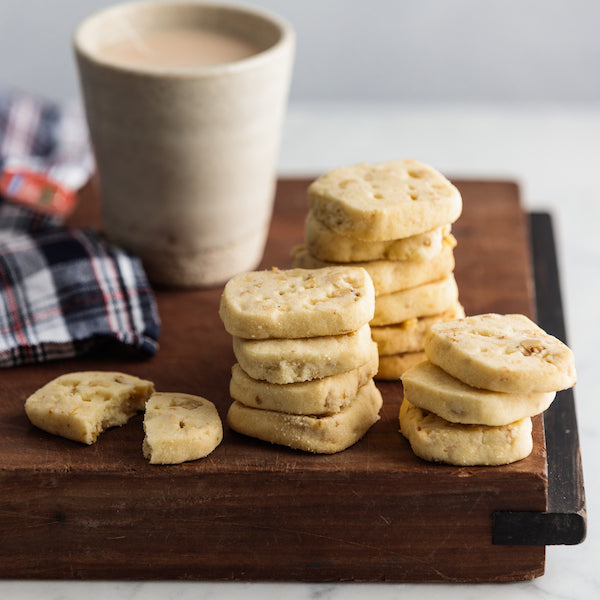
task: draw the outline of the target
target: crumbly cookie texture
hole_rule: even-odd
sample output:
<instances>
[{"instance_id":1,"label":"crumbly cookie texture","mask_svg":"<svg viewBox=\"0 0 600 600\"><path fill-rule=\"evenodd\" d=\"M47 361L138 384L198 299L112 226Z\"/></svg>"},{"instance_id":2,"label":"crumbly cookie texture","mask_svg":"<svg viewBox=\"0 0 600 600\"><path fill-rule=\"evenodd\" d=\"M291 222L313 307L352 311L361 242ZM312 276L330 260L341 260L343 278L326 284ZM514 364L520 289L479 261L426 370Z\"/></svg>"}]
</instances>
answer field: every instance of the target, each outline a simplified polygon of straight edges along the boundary
<instances>
[{"instance_id":1,"label":"crumbly cookie texture","mask_svg":"<svg viewBox=\"0 0 600 600\"><path fill-rule=\"evenodd\" d=\"M533 449L532 428L531 418L527 417L507 425L490 427L485 425L468 425L449 422L435 414L414 406L405 398L402 403L399 415L400 429L402 434L409 442L414 453L424 460L462 466L491 466L509 464L527 457Z\"/></svg>"},{"instance_id":2,"label":"crumbly cookie texture","mask_svg":"<svg viewBox=\"0 0 600 600\"><path fill-rule=\"evenodd\" d=\"M94 443L102 432L110 427L123 425L136 413L143 410L146 402L155 389L153 383L134 376L118 372L85 371L65 374L49 382L28 397L25 403L25 411L32 424L47 432L89 445Z\"/></svg>"},{"instance_id":3,"label":"crumbly cookie texture","mask_svg":"<svg viewBox=\"0 0 600 600\"><path fill-rule=\"evenodd\" d=\"M308 200L310 209L318 220L334 231L344 235L370 241L392 240L416 235L456 221L462 212L462 200L458 189L440 173L430 166L414 160L395 160L372 164L364 163L335 169L319 177L308 187Z\"/></svg>"},{"instance_id":4,"label":"crumbly cookie texture","mask_svg":"<svg viewBox=\"0 0 600 600\"><path fill-rule=\"evenodd\" d=\"M463 306L457 301L448 309L435 315L423 317L413 317L394 324L377 326L371 325L371 332L373 340L377 343L380 355L389 355L407 352L423 351L425 337L430 327L435 323L464 318L465 314Z\"/></svg>"},{"instance_id":5,"label":"crumbly cookie texture","mask_svg":"<svg viewBox=\"0 0 600 600\"><path fill-rule=\"evenodd\" d=\"M380 380L389 381L400 380L405 371L426 359L424 351L416 351L382 356L379 357L379 367L375 379Z\"/></svg>"},{"instance_id":6,"label":"crumbly cookie texture","mask_svg":"<svg viewBox=\"0 0 600 600\"><path fill-rule=\"evenodd\" d=\"M451 233L443 238L440 252L427 260L409 260L405 261L377 260L353 263L353 267L361 267L365 269L371 278L376 296L387 294L411 288L446 277L453 272L455 266L454 249L457 241ZM305 245L301 245L292 249L291 253L294 266L298 268L309 269L317 269L339 265L340 264L328 262L317 258L310 253Z\"/></svg>"},{"instance_id":7,"label":"crumbly cookie texture","mask_svg":"<svg viewBox=\"0 0 600 600\"><path fill-rule=\"evenodd\" d=\"M305 226L305 244L310 254L321 260L342 263L381 260L403 261L414 260L420 261L432 259L442 251L442 239L450 234L451 226L447 225L429 231L405 238L386 241L366 241L335 232L322 223L309 210Z\"/></svg>"},{"instance_id":8,"label":"crumbly cookie texture","mask_svg":"<svg viewBox=\"0 0 600 600\"><path fill-rule=\"evenodd\" d=\"M372 280L363 268L352 266L338 266L324 269L300 269L260 271L245 273L233 278L226 284L221 298L219 314L228 333L237 337L251 339L282 338L301 338L343 334L358 329L371 320L374 310L374 290Z\"/></svg>"},{"instance_id":9,"label":"crumbly cookie texture","mask_svg":"<svg viewBox=\"0 0 600 600\"><path fill-rule=\"evenodd\" d=\"M355 398L343 409L335 414L319 417L315 416L295 415L269 410L251 408L237 401L232 403L229 409L227 419L231 428L239 433L268 442L314 453L330 454L342 451L359 441L379 418L379 412L382 406L382 396L371 379L367 384L360 388Z\"/></svg>"},{"instance_id":10,"label":"crumbly cookie texture","mask_svg":"<svg viewBox=\"0 0 600 600\"><path fill-rule=\"evenodd\" d=\"M405 398L413 405L436 414L447 421L466 424L481 424L490 426L507 425L526 417L531 417L541 413L549 407L555 397L556 392L532 393L514 393L496 392L475 388L456 379L428 361L424 361L408 369L402 376L402 380Z\"/></svg>"},{"instance_id":11,"label":"crumbly cookie texture","mask_svg":"<svg viewBox=\"0 0 600 600\"><path fill-rule=\"evenodd\" d=\"M355 331L337 336L327 336L299 339L286 339L252 340L233 337L233 349L236 359L246 373L255 379L280 384L285 384L312 380L344 372L357 367L368 361L376 347L371 338L369 325L368 324Z\"/></svg>"},{"instance_id":12,"label":"crumbly cookie texture","mask_svg":"<svg viewBox=\"0 0 600 600\"><path fill-rule=\"evenodd\" d=\"M505 315L489 313L432 325L425 341L425 351L429 360L456 378L474 387L508 393L550 392L572 387L577 382L573 352L561 341L545 332L524 315L515 314Z\"/></svg>"},{"instance_id":13,"label":"crumbly cookie texture","mask_svg":"<svg viewBox=\"0 0 600 600\"><path fill-rule=\"evenodd\" d=\"M446 310L458 302L458 289L454 275L450 274L443 279L423 284L409 289L382 295L376 297L374 316L371 322L371 326L381 326L395 324L412 318L436 315Z\"/></svg>"},{"instance_id":14,"label":"crumbly cookie texture","mask_svg":"<svg viewBox=\"0 0 600 600\"><path fill-rule=\"evenodd\" d=\"M232 399L252 408L295 414L312 415L320 415L337 413L349 404L359 391L378 371L378 355L375 344L373 344L371 358L365 363L349 371L310 381L286 384L275 384L251 378L237 363L233 365L230 383L230 394Z\"/></svg>"},{"instance_id":15,"label":"crumbly cookie texture","mask_svg":"<svg viewBox=\"0 0 600 600\"><path fill-rule=\"evenodd\" d=\"M144 457L152 464L177 464L206 457L219 445L223 437L223 429L220 417L214 404L203 397L182 393L171 393L157 392L152 395L146 405L143 424L145 435L142 448Z\"/></svg>"}]
</instances>

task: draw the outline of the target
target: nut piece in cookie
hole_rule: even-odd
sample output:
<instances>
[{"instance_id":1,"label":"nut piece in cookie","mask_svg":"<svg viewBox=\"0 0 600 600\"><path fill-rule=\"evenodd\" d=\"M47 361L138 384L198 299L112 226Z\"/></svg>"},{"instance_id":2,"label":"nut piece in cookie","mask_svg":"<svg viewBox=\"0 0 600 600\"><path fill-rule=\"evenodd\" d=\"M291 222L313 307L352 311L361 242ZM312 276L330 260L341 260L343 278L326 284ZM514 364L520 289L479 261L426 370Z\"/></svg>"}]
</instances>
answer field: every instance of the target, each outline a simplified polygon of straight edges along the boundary
<instances>
[{"instance_id":1,"label":"nut piece in cookie","mask_svg":"<svg viewBox=\"0 0 600 600\"><path fill-rule=\"evenodd\" d=\"M214 404L202 397L183 393L157 393L152 394L147 403L144 418L145 437L143 443L143 454L151 464L175 464L199 459L207 456L219 445L223 437L222 423Z\"/></svg>"},{"instance_id":2,"label":"nut piece in cookie","mask_svg":"<svg viewBox=\"0 0 600 600\"><path fill-rule=\"evenodd\" d=\"M47 432L89 445L95 442L101 432L110 427L123 425L136 413L143 410L146 402L154 390L153 383L124 373L109 372L85 371L62 375L48 383L31 395L25 402L25 411L32 424Z\"/></svg>"}]
</instances>

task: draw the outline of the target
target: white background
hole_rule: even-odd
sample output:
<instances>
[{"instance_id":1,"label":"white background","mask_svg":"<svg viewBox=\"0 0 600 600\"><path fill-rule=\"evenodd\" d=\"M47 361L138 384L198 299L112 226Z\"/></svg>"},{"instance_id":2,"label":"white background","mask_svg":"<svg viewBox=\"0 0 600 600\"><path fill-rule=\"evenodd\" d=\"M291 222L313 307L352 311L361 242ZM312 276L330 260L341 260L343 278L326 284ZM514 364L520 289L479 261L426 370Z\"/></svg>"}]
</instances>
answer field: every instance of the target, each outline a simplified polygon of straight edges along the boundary
<instances>
[{"instance_id":1,"label":"white background","mask_svg":"<svg viewBox=\"0 0 600 600\"><path fill-rule=\"evenodd\" d=\"M488 102L598 103L600 99L600 47L598 29L600 21L600 3L593 0L359 0L256 0L253 5L279 13L293 23L298 35L298 49L291 101L303 101ZM0 5L0 86L14 85L55 98L66 99L78 94L71 49L71 34L77 23L91 12L114 3L107 0L1 0Z\"/></svg>"},{"instance_id":2,"label":"white background","mask_svg":"<svg viewBox=\"0 0 600 600\"><path fill-rule=\"evenodd\" d=\"M280 173L312 176L339 165L409 156L430 163L451 177L500 177L518 181L526 210L546 210L552 213L556 231L568 338L577 360L578 384L575 388L589 517L587 541L577 546L548 547L546 575L534 581L512 585L273 585L181 583L0 582L0 597L14 599L95 597L100 598L292 598L427 598L435 591L447 598L503 598L595 600L600 597L598 514L600 507L600 479L594 459L600 454L600 385L598 375L598 345L600 337L600 183L600 2L593 0L426 0L409 2L388 0L256 0L255 5L278 12L292 23L297 33L297 57L280 158ZM78 100L77 81L70 43L73 27L88 13L110 3L99 0L0 0L0 91L13 86L60 100Z\"/></svg>"}]
</instances>

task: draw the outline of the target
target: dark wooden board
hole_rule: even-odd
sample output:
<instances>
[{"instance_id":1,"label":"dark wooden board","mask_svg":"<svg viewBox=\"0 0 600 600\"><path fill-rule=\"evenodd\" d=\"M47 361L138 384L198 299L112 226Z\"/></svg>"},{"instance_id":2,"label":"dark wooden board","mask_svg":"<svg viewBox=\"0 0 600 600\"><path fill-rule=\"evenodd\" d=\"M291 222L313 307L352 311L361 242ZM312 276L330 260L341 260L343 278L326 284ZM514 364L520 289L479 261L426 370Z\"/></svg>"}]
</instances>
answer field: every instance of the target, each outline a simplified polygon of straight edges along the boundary
<instances>
[{"instance_id":1,"label":"dark wooden board","mask_svg":"<svg viewBox=\"0 0 600 600\"><path fill-rule=\"evenodd\" d=\"M398 431L398 413L402 392L400 383L378 383L385 401L380 420L354 447L332 456L310 455L250 439L225 428L223 443L206 459L177 466L149 466L140 452L143 436L141 415L124 426L104 433L95 445L88 447L43 433L30 425L22 408L27 395L60 373L83 369L119 369L153 380L158 390L200 394L214 401L224 419L229 405L228 385L233 356L230 339L216 315L221 289L188 291L156 290L163 327L160 350L154 359L140 361L127 356L91 357L0 372L0 576L17 578L208 579L335 581L508 581L535 578L544 572L545 546L493 544L493 513L542 513L548 510L548 476L543 417L534 418L534 449L530 457L506 467L462 468L427 463L415 457ZM457 181L464 198L464 213L452 229L458 241L455 272L466 313L521 312L535 318L534 291L528 220L520 204L517 185L509 182ZM290 265L289 250L302 241L308 179L281 180L263 267ZM71 222L79 226L97 222L97 203L89 193Z\"/></svg>"},{"instance_id":2,"label":"dark wooden board","mask_svg":"<svg viewBox=\"0 0 600 600\"><path fill-rule=\"evenodd\" d=\"M581 543L586 537L587 518L583 477L573 388L558 393L553 403L543 414L547 451L548 473L548 509L540 513L508 511L499 511L494 514L494 526L493 543L498 544L545 545L562 544L571 545ZM547 332L567 342L563 315L560 282L551 216L546 213L533 213L530 217L537 315L537 322Z\"/></svg>"}]
</instances>

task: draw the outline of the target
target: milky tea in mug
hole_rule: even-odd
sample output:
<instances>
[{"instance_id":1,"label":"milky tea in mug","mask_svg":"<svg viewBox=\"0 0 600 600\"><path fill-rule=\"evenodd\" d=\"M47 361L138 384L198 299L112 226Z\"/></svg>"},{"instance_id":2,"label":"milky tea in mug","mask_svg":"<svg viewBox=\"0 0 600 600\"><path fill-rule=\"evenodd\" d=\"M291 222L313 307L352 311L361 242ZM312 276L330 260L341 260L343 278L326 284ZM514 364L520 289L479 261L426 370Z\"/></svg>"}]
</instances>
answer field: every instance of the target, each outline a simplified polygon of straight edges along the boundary
<instances>
[{"instance_id":1,"label":"milky tea in mug","mask_svg":"<svg viewBox=\"0 0 600 600\"><path fill-rule=\"evenodd\" d=\"M87 119L98 170L104 228L109 239L141 257L151 282L173 286L200 287L219 285L237 273L256 268L262 257L272 211L280 138L290 81L294 49L294 35L289 25L277 17L252 8L189 2L146 2L117 5L90 16L75 30L74 44Z\"/></svg>"},{"instance_id":2,"label":"milky tea in mug","mask_svg":"<svg viewBox=\"0 0 600 600\"><path fill-rule=\"evenodd\" d=\"M241 60L260 52L260 47L250 41L221 32L195 28L180 28L147 32L143 38L133 35L123 40L101 47L99 51L103 59L113 63L131 67L149 67L174 68L208 66Z\"/></svg>"}]
</instances>

